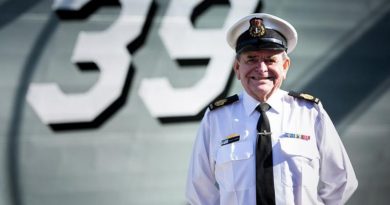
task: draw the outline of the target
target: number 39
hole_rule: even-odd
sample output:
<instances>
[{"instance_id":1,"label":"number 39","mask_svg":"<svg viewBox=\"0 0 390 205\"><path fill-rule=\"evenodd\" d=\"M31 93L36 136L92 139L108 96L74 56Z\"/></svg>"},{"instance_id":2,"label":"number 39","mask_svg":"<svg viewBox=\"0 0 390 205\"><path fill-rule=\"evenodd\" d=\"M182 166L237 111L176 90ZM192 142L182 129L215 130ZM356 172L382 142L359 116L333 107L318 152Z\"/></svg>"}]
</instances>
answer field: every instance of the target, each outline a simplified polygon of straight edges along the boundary
<instances>
[{"instance_id":1,"label":"number 39","mask_svg":"<svg viewBox=\"0 0 390 205\"><path fill-rule=\"evenodd\" d=\"M254 0L230 0L230 9L226 19L221 29L195 29L189 19L194 8L202 2L201 0L171 0L168 8L162 20L159 34L172 60L183 59L189 59L210 58L203 78L191 87L185 88L173 88L167 78L142 79L138 93L152 116L158 118L182 117L194 116L198 114L214 99L222 93L230 76L234 53L228 46L225 40L226 28L240 17L253 12L258 2ZM121 8L120 16L108 29L98 32L80 32L76 42L71 61L75 63L92 62L98 66L100 73L98 80L86 93L64 94L56 83L31 83L27 95L28 101L42 121L46 124L88 123L93 121L120 97L126 81L132 59L131 54L127 51L126 46L135 40L141 33L153 0L120 0ZM53 9L79 10L92 0L67 1L63 0L54 0Z\"/></svg>"}]
</instances>

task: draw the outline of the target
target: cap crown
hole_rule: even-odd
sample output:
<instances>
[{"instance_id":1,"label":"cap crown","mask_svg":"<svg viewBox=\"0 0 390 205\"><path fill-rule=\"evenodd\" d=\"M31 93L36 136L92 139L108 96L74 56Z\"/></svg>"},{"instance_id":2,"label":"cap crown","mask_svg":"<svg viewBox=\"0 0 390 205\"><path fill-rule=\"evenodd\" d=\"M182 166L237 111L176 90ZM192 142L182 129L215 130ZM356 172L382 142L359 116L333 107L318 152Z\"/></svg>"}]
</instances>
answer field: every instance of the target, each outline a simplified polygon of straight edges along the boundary
<instances>
[{"instance_id":1,"label":"cap crown","mask_svg":"<svg viewBox=\"0 0 390 205\"><path fill-rule=\"evenodd\" d=\"M241 19L236 23L228 30L227 37L228 44L234 49L238 52L243 48L247 46L252 46L256 49L285 49L289 53L293 51L296 46L298 37L295 28L291 24L284 20L278 17L269 14L261 13L255 13L245 17Z\"/></svg>"}]
</instances>

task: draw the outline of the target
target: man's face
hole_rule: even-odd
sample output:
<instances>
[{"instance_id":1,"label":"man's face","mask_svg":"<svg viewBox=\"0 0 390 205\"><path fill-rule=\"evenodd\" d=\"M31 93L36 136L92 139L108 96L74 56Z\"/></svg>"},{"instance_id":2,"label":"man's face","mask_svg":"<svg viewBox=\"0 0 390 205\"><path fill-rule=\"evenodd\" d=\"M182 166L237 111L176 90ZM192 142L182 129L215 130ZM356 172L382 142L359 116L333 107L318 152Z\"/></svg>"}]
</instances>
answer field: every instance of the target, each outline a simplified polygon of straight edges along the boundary
<instances>
[{"instance_id":1,"label":"man's face","mask_svg":"<svg viewBox=\"0 0 390 205\"><path fill-rule=\"evenodd\" d=\"M283 81L286 77L290 62L289 58L287 56L284 51L264 50L257 51L253 51L243 52L236 60L234 66L234 70L237 77L240 81L247 93L256 99L261 102L265 102L281 85Z\"/></svg>"}]
</instances>

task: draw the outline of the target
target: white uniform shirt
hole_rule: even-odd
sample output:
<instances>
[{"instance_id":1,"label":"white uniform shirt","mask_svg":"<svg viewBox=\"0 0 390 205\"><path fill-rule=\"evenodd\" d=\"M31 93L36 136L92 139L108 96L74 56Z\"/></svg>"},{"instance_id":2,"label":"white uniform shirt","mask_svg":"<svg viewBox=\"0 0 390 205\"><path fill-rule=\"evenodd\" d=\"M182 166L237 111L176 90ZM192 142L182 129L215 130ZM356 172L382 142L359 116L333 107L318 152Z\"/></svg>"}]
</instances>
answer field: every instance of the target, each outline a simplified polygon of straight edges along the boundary
<instances>
[{"instance_id":1,"label":"white uniform shirt","mask_svg":"<svg viewBox=\"0 0 390 205\"><path fill-rule=\"evenodd\" d=\"M276 205L283 205L344 204L357 188L357 180L353 169L344 147L334 126L321 104L317 104L290 96L285 91L279 90L266 102L272 106L267 113L271 125L273 152L273 164L275 195ZM260 114L255 109L259 103L244 91L237 102L206 112L197 135L189 168L186 191L186 198L191 205L256 205L255 154L255 149L257 137L256 125ZM229 144L225 139L234 137L237 141L232 140Z\"/></svg>"}]
</instances>

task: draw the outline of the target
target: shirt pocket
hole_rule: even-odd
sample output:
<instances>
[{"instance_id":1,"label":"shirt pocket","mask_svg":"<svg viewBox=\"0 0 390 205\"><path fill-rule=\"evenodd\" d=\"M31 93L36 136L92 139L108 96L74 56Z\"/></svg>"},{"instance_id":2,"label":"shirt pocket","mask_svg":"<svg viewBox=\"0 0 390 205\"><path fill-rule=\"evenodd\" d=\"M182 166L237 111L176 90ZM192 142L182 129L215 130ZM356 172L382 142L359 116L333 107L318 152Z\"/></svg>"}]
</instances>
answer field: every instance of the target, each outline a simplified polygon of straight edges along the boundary
<instances>
[{"instance_id":1,"label":"shirt pocket","mask_svg":"<svg viewBox=\"0 0 390 205\"><path fill-rule=\"evenodd\" d=\"M319 177L319 153L316 144L312 142L299 139L289 138L280 138L279 141L284 160L283 161L281 169L281 180L285 186L297 187L300 186L308 186L313 187L318 185Z\"/></svg>"},{"instance_id":2,"label":"shirt pocket","mask_svg":"<svg viewBox=\"0 0 390 205\"><path fill-rule=\"evenodd\" d=\"M255 185L254 174L255 169L254 164L255 163L253 155L253 146L251 142L247 141L240 141L236 142L222 146L218 149L216 157L216 165L215 174L220 190L227 191L231 191L244 190L254 186Z\"/></svg>"}]
</instances>

